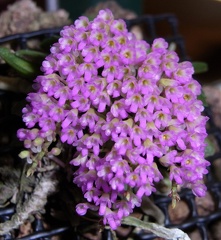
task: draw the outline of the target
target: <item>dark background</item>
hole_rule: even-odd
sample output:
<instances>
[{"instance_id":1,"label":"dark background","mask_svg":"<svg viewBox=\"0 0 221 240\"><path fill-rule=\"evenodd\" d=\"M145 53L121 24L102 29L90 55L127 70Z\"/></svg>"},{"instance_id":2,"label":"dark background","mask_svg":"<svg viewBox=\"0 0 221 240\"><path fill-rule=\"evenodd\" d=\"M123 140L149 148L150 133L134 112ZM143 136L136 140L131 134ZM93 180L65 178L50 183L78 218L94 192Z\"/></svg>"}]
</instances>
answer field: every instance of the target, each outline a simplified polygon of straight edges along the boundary
<instances>
[{"instance_id":1,"label":"dark background","mask_svg":"<svg viewBox=\"0 0 221 240\"><path fill-rule=\"evenodd\" d=\"M208 63L209 67L208 73L200 75L199 78L207 82L221 80L221 1L209 0L187 0L183 1L173 0L143 0L143 12L150 14L159 14L167 12L174 13L178 19L179 23L179 31L185 39L185 43L188 54L192 60L204 61Z\"/></svg>"}]
</instances>

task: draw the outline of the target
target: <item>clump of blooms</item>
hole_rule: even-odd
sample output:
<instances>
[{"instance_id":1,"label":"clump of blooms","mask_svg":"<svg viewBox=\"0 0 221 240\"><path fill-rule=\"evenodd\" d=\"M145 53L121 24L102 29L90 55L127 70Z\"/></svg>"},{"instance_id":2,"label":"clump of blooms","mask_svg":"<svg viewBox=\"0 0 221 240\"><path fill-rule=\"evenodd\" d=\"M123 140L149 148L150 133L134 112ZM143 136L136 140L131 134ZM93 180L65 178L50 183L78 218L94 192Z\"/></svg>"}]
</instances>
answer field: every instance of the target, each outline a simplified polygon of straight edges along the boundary
<instances>
[{"instance_id":1,"label":"clump of blooms","mask_svg":"<svg viewBox=\"0 0 221 240\"><path fill-rule=\"evenodd\" d=\"M19 129L18 134L19 139L23 141L27 151L23 151L20 156L27 159L29 163L60 154L59 143L72 146L75 151L71 164L78 167L74 174L74 183L81 188L87 202L78 204L76 210L80 215L84 215L88 209L97 210L102 217L104 224L109 224L113 230L120 225L122 218L128 216L135 207L140 207L143 195L150 196L155 190L155 183L160 181L164 177L159 169L159 165L167 169L171 181L178 185L191 188L195 195L200 196L205 194L206 188L203 183L203 175L207 173L208 162L204 158L204 140L206 136L205 126L207 118L201 115L203 109L202 102L196 99L201 90L199 83L192 78L194 70L190 62L180 62L177 54L173 51L168 50L168 44L161 38L154 40L151 46L142 40L136 40L133 34L127 31L124 20L114 20L112 13L108 10L101 10L96 18L91 22L85 17L80 17L73 25L64 27L59 41L52 46L50 55L46 57L42 65L43 76L38 76L35 82L35 92L28 95L27 99L29 103L23 110L23 119L28 129Z\"/></svg>"}]
</instances>

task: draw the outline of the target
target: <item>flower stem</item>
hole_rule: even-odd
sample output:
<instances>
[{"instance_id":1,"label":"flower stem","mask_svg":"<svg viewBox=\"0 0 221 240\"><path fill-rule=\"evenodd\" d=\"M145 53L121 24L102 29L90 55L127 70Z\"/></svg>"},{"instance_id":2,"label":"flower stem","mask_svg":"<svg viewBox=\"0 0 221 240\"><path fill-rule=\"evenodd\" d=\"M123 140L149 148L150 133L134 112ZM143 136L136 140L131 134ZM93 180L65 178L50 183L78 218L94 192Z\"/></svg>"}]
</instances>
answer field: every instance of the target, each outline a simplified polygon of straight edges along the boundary
<instances>
[{"instance_id":1,"label":"flower stem","mask_svg":"<svg viewBox=\"0 0 221 240\"><path fill-rule=\"evenodd\" d=\"M185 233L181 230L176 228L172 229L169 229L157 224L149 222L144 222L136 218L132 217L128 216L130 217L127 217L122 220L122 224L142 228L142 229L147 230L153 233L157 236L161 237L165 239L178 240L176 239L183 240L190 240L190 239L186 233Z\"/></svg>"},{"instance_id":2,"label":"flower stem","mask_svg":"<svg viewBox=\"0 0 221 240\"><path fill-rule=\"evenodd\" d=\"M32 195L20 206L22 207L17 208L17 212L13 215L11 219L5 222L0 224L0 235L6 234L7 233L16 228L20 225L23 224L25 220L27 220L32 213L40 210L43 208L47 201L48 196L56 191L57 181L55 177L54 178L55 173L54 171L52 172L48 172L43 175L42 176L38 184L35 188Z\"/></svg>"}]
</instances>

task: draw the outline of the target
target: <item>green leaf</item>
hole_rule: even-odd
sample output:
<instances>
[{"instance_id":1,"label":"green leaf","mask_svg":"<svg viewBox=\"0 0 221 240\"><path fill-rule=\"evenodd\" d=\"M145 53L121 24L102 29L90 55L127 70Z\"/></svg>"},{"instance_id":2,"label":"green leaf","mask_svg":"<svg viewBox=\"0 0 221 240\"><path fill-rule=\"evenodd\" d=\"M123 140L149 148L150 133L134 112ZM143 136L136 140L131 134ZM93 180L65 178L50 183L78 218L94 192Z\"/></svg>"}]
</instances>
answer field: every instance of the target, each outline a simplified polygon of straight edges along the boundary
<instances>
[{"instance_id":1,"label":"green leaf","mask_svg":"<svg viewBox=\"0 0 221 240\"><path fill-rule=\"evenodd\" d=\"M0 56L3 60L20 74L24 77L26 77L28 78L36 76L39 71L36 67L36 64L31 63L19 57L9 49L4 47L0 47Z\"/></svg>"},{"instance_id":2,"label":"green leaf","mask_svg":"<svg viewBox=\"0 0 221 240\"><path fill-rule=\"evenodd\" d=\"M204 62L197 61L193 61L195 62L192 62L192 64L194 68L194 73L196 74L203 73L208 71L208 64Z\"/></svg>"},{"instance_id":3,"label":"green leaf","mask_svg":"<svg viewBox=\"0 0 221 240\"><path fill-rule=\"evenodd\" d=\"M205 140L206 144L205 153L205 157L207 157L211 156L215 154L215 147L212 141L208 136Z\"/></svg>"},{"instance_id":4,"label":"green leaf","mask_svg":"<svg viewBox=\"0 0 221 240\"><path fill-rule=\"evenodd\" d=\"M201 93L198 97L197 96L198 100L201 100L203 104L204 107L207 107L208 105L206 98L206 96L204 92L202 90Z\"/></svg>"},{"instance_id":5,"label":"green leaf","mask_svg":"<svg viewBox=\"0 0 221 240\"><path fill-rule=\"evenodd\" d=\"M41 64L42 62L48 54L38 51L26 49L22 49L17 51L16 50L15 55L25 60L27 60L31 62L39 63Z\"/></svg>"}]
</instances>

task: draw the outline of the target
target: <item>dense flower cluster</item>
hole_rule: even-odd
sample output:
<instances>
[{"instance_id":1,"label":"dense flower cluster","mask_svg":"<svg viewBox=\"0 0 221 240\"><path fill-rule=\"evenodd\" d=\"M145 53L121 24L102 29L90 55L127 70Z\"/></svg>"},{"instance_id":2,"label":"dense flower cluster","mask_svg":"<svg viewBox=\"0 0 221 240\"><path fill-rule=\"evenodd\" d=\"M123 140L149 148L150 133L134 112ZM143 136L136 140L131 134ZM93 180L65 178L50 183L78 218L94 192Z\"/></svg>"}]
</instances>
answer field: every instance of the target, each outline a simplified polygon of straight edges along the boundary
<instances>
[{"instance_id":1,"label":"dense flower cluster","mask_svg":"<svg viewBox=\"0 0 221 240\"><path fill-rule=\"evenodd\" d=\"M44 75L37 77L34 85L36 92L28 95L27 99L29 103L23 110L23 119L28 128L18 130L18 136L27 149L20 155L27 158L30 163L40 155L47 157L60 154L60 150L56 147L50 147L52 142L60 141L71 145L76 151L71 162L73 166L78 166L78 170L74 173L74 181L82 190L87 203L81 203L77 205L77 211L80 215L84 215L88 209L98 210L103 219L104 224L109 224L113 230L119 226L122 218L129 215L133 210L135 206L139 207L144 195L150 196L155 189L154 184L164 178L158 168L160 164L169 171L170 180L177 184L191 188L198 197L204 195L206 188L203 183L203 175L207 173L208 162L204 158L204 139L206 135L205 124L208 119L200 114L203 110L202 102L196 99L201 90L199 83L192 78L193 68L190 62L180 62L176 52L168 50L168 44L161 38L155 40L151 46L142 40L136 40L132 33L128 33L124 20L114 20L112 13L108 10L101 10L96 18L91 22L85 17L80 17L73 25L64 27L61 33L61 39L51 47L51 53L44 61L42 67Z\"/></svg>"}]
</instances>

